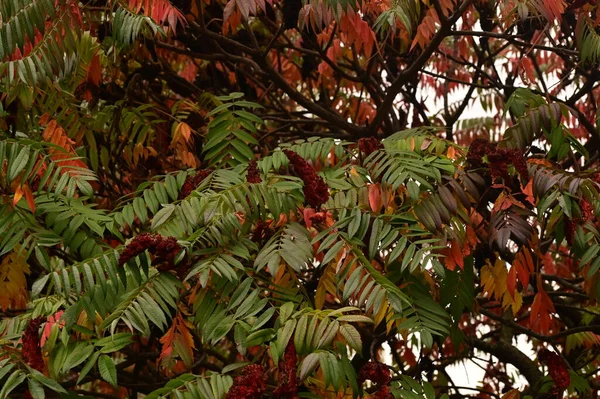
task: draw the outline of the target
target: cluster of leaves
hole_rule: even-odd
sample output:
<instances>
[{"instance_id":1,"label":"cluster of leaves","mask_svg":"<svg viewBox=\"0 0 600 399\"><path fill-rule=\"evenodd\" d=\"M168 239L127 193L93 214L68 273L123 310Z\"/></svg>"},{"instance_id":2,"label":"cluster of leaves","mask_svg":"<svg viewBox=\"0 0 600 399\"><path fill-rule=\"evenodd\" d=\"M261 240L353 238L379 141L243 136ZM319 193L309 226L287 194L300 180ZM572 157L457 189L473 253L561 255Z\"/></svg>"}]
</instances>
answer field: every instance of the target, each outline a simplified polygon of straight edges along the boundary
<instances>
[{"instance_id":1,"label":"cluster of leaves","mask_svg":"<svg viewBox=\"0 0 600 399\"><path fill-rule=\"evenodd\" d=\"M93 397L208 398L309 397L448 398L452 395L507 398L596 397L599 389L600 261L597 85L595 67L599 61L598 9L596 2L554 2L418 1L371 2L230 0L226 1L94 0L83 5L72 0L11 0L0 3L0 267L0 398L89 395ZM467 393L455 385L445 368L476 355L488 357L484 378ZM497 109L491 121L463 120L455 127L477 89L484 107ZM430 113L421 98L428 90L444 101L442 115ZM540 360L528 358L512 341L523 334ZM447 98L462 86L468 91L465 99L451 105ZM527 380L525 388L506 368L510 364ZM545 80L560 73L554 89ZM520 83L540 86L528 91Z\"/></svg>"}]
</instances>

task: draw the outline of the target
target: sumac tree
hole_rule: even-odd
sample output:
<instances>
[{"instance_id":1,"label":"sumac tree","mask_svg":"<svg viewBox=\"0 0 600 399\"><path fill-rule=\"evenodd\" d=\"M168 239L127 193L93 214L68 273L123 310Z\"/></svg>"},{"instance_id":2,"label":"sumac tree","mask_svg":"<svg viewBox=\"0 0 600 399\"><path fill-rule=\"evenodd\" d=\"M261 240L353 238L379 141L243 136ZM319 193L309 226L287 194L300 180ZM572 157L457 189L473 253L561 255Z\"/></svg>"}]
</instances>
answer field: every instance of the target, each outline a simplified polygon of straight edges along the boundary
<instances>
[{"instance_id":1,"label":"sumac tree","mask_svg":"<svg viewBox=\"0 0 600 399\"><path fill-rule=\"evenodd\" d=\"M600 234L597 214L600 210L599 8L595 1L396 0L392 1L263 0L8 0L0 2L0 307L0 399L57 397L234 399L239 398L597 398L600 390ZM463 387L453 381L450 367L477 358L484 377Z\"/></svg>"}]
</instances>

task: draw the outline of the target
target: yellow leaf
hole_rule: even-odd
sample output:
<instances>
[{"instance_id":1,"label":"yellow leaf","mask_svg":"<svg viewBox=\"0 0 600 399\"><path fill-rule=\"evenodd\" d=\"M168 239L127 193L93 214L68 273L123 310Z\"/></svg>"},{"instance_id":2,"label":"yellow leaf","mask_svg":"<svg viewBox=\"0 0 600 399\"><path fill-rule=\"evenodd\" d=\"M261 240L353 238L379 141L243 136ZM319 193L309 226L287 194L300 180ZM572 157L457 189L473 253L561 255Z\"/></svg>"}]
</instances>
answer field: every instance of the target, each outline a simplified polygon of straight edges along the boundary
<instances>
[{"instance_id":1,"label":"yellow leaf","mask_svg":"<svg viewBox=\"0 0 600 399\"><path fill-rule=\"evenodd\" d=\"M324 305L327 298L327 294L333 295L334 299L337 293L337 288L335 284L335 279L336 263L330 262L327 266L322 276L319 281L315 295L315 309L322 309Z\"/></svg>"},{"instance_id":2,"label":"yellow leaf","mask_svg":"<svg viewBox=\"0 0 600 399\"><path fill-rule=\"evenodd\" d=\"M510 295L508 291L504 293L502 301L502 307L504 310L511 306L511 309L514 316L521 308L523 303L522 294L515 290L514 295Z\"/></svg>"},{"instance_id":3,"label":"yellow leaf","mask_svg":"<svg viewBox=\"0 0 600 399\"><path fill-rule=\"evenodd\" d=\"M504 261L497 259L493 267L487 263L481 270L481 283L483 286L484 291L488 296L493 294L496 299L500 301L507 291L507 279L508 273Z\"/></svg>"},{"instance_id":4,"label":"yellow leaf","mask_svg":"<svg viewBox=\"0 0 600 399\"><path fill-rule=\"evenodd\" d=\"M22 308L26 307L28 298L27 291L27 284L25 275L30 273L30 269L26 261L25 253L20 250L20 246L17 245L11 253L5 256L0 265L0 307L4 312L9 308Z\"/></svg>"}]
</instances>

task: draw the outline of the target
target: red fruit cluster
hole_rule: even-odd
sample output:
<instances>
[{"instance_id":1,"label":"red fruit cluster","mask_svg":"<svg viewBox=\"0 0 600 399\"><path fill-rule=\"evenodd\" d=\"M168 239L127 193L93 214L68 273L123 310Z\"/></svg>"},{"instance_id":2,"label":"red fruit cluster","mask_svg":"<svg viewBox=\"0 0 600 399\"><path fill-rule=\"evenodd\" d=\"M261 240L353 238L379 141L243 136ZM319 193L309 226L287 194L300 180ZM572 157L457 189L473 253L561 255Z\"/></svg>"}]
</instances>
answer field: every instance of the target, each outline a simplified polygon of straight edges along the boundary
<instances>
[{"instance_id":1,"label":"red fruit cluster","mask_svg":"<svg viewBox=\"0 0 600 399\"><path fill-rule=\"evenodd\" d=\"M562 390L566 389L570 384L570 377L568 369L568 366L561 356L557 354L546 349L544 349L539 353L538 358L541 363L547 366L551 377L554 382L556 387Z\"/></svg>"},{"instance_id":2,"label":"red fruit cluster","mask_svg":"<svg viewBox=\"0 0 600 399\"><path fill-rule=\"evenodd\" d=\"M363 138L359 139L358 145L359 151L363 153L366 157L382 147L382 143L375 137L370 137L366 138Z\"/></svg>"},{"instance_id":3,"label":"red fruit cluster","mask_svg":"<svg viewBox=\"0 0 600 399\"><path fill-rule=\"evenodd\" d=\"M505 179L509 179L508 168L509 164L513 165L521 177L525 179L529 179L529 174L527 168L527 164L522 151L518 149L497 148L497 143L492 143L485 139L480 138L473 141L469 149L467 156L467 160L473 168L478 168L484 166L483 157L487 155L487 160L489 164L490 173L493 179L500 177Z\"/></svg>"},{"instance_id":4,"label":"red fruit cluster","mask_svg":"<svg viewBox=\"0 0 600 399\"><path fill-rule=\"evenodd\" d=\"M188 176L181 189L179 195L179 199L183 199L190 195L193 190L198 187L198 186L204 179L210 175L214 171L211 169L204 169L196 172L195 176Z\"/></svg>"},{"instance_id":5,"label":"red fruit cluster","mask_svg":"<svg viewBox=\"0 0 600 399\"><path fill-rule=\"evenodd\" d=\"M579 200L580 213L580 217L575 217L572 219L566 219L565 224L565 238L570 246L573 242L576 226L590 220L594 217L594 209L591 203L584 199Z\"/></svg>"},{"instance_id":6,"label":"red fruit cluster","mask_svg":"<svg viewBox=\"0 0 600 399\"><path fill-rule=\"evenodd\" d=\"M30 321L26 328L22 338L22 355L25 362L31 367L41 372L44 367L44 362L42 356L39 335L39 329L41 325L46 319L39 317Z\"/></svg>"},{"instance_id":7,"label":"red fruit cluster","mask_svg":"<svg viewBox=\"0 0 600 399\"><path fill-rule=\"evenodd\" d=\"M176 238L171 236L166 238L159 236L156 246L151 252L154 254L154 260L152 261L152 265L156 265L165 264L169 265L169 269L173 268L174 264L174 260L176 255L180 251L181 247L177 242Z\"/></svg>"},{"instance_id":8,"label":"red fruit cluster","mask_svg":"<svg viewBox=\"0 0 600 399\"><path fill-rule=\"evenodd\" d=\"M377 391L369 398L374 399L393 399L393 396L390 391L389 387L392 377L389 366L378 362L369 362L360 369L358 379L361 384L367 380L369 380L377 385Z\"/></svg>"},{"instance_id":9,"label":"red fruit cluster","mask_svg":"<svg viewBox=\"0 0 600 399\"><path fill-rule=\"evenodd\" d=\"M377 362L369 362L360 369L359 375L359 382L362 383L369 380L376 384L381 385L388 385L391 381L391 372L388 365Z\"/></svg>"},{"instance_id":10,"label":"red fruit cluster","mask_svg":"<svg viewBox=\"0 0 600 399\"><path fill-rule=\"evenodd\" d=\"M259 220L257 223L255 228L251 237L251 241L258 243L264 242L269 240L273 235L273 231L270 227L270 223L262 220Z\"/></svg>"},{"instance_id":11,"label":"red fruit cluster","mask_svg":"<svg viewBox=\"0 0 600 399\"><path fill-rule=\"evenodd\" d=\"M289 342L286 348L284 358L283 360L279 362L279 383L274 393L275 398L282 399L293 399L297 398L297 386L298 384L296 376L297 370L297 356L295 347L293 343Z\"/></svg>"},{"instance_id":12,"label":"red fruit cluster","mask_svg":"<svg viewBox=\"0 0 600 399\"><path fill-rule=\"evenodd\" d=\"M258 169L256 160L251 160L249 163L247 171L247 182L250 183L257 184L262 182L259 171Z\"/></svg>"},{"instance_id":13,"label":"red fruit cluster","mask_svg":"<svg viewBox=\"0 0 600 399\"><path fill-rule=\"evenodd\" d=\"M583 198L579 203L579 205L581 213L581 222L583 222L591 220L595 216L594 213L595 213L593 205Z\"/></svg>"},{"instance_id":14,"label":"red fruit cluster","mask_svg":"<svg viewBox=\"0 0 600 399\"><path fill-rule=\"evenodd\" d=\"M296 153L289 150L285 150L283 151L290 161L295 175L303 180L304 184L303 190L307 204L318 210L329 198L329 194L328 187L312 166Z\"/></svg>"},{"instance_id":15,"label":"red fruit cluster","mask_svg":"<svg viewBox=\"0 0 600 399\"><path fill-rule=\"evenodd\" d=\"M370 399L394 399L394 397L390 390L389 386L381 386L372 396L371 394Z\"/></svg>"},{"instance_id":16,"label":"red fruit cluster","mask_svg":"<svg viewBox=\"0 0 600 399\"><path fill-rule=\"evenodd\" d=\"M314 224L320 224L325 222L326 220L326 216L325 212L318 212L311 216L310 217L310 221Z\"/></svg>"},{"instance_id":17,"label":"red fruit cluster","mask_svg":"<svg viewBox=\"0 0 600 399\"><path fill-rule=\"evenodd\" d=\"M249 365L244 368L241 375L235 378L233 384L226 397L226 399L259 399L265 390L265 384L264 379L265 369L260 365Z\"/></svg>"},{"instance_id":18,"label":"red fruit cluster","mask_svg":"<svg viewBox=\"0 0 600 399\"><path fill-rule=\"evenodd\" d=\"M135 237L125 248L121 254L119 260L119 267L121 267L131 259L147 250L154 255L152 265L162 264L166 262L169 267L165 268L171 270L174 266L174 259L181 248L175 237L164 237L159 234L142 233Z\"/></svg>"}]
</instances>

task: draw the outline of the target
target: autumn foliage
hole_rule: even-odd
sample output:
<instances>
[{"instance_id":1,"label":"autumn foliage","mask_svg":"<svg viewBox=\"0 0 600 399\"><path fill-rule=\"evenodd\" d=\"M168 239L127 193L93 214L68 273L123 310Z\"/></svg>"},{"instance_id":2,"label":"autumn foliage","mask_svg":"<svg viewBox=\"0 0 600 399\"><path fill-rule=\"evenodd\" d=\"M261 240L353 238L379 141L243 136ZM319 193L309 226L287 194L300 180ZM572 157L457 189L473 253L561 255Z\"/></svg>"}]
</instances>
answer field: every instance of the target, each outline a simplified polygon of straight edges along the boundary
<instances>
[{"instance_id":1,"label":"autumn foliage","mask_svg":"<svg viewBox=\"0 0 600 399\"><path fill-rule=\"evenodd\" d=\"M597 399L600 391L600 110L600 7L596 1L378 0L14 0L0 4L0 399L57 397L234 399L365 398Z\"/></svg>"}]
</instances>

